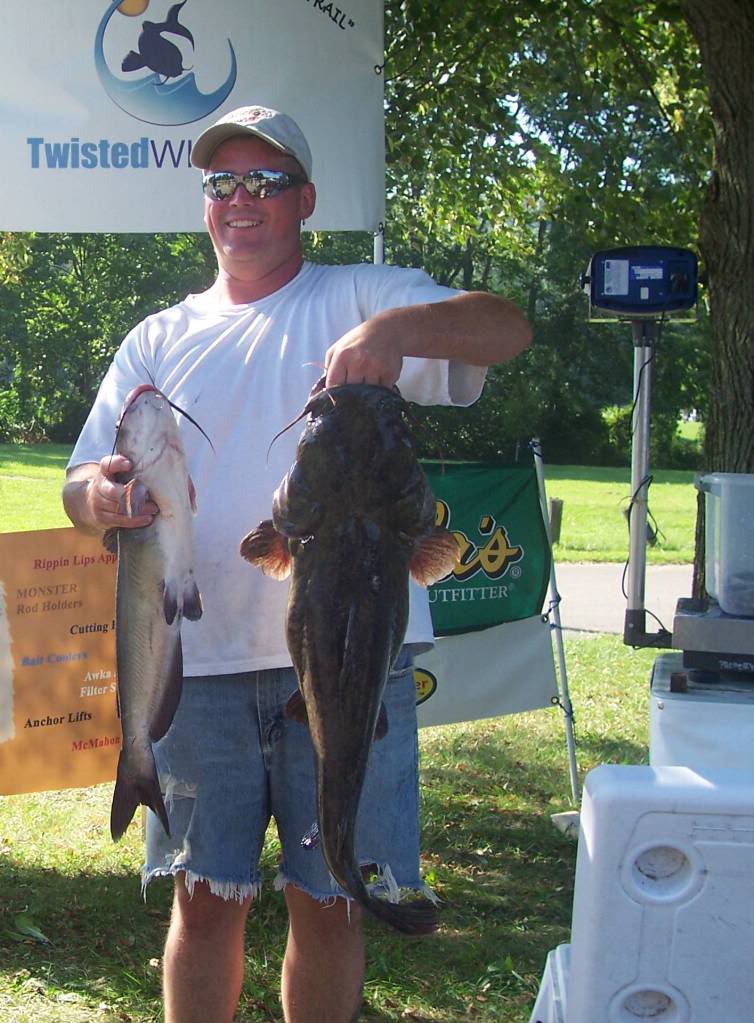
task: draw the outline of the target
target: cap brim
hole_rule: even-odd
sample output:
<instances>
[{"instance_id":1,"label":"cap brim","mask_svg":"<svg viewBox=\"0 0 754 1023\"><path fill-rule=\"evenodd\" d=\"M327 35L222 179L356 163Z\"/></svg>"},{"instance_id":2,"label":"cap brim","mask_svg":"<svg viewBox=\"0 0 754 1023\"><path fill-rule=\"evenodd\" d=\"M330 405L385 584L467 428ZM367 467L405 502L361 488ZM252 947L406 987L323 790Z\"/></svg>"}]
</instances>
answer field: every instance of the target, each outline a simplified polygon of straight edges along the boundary
<instances>
[{"instance_id":1,"label":"cap brim","mask_svg":"<svg viewBox=\"0 0 754 1023\"><path fill-rule=\"evenodd\" d=\"M285 154L297 159L293 153L259 129L235 124L223 124L210 127L196 139L192 147L191 154L191 162L193 166L204 170L208 169L215 150L226 140L241 135L246 135L260 139ZM306 174L306 168L302 168Z\"/></svg>"}]
</instances>

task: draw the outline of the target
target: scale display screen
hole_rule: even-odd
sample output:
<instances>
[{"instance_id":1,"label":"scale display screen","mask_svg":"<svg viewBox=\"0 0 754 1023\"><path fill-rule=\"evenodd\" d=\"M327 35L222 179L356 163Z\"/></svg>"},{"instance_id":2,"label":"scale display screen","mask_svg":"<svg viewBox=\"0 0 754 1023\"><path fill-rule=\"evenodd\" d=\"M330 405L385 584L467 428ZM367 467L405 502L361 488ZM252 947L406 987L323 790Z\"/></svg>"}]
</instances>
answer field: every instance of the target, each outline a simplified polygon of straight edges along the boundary
<instances>
[{"instance_id":1,"label":"scale display screen","mask_svg":"<svg viewBox=\"0 0 754 1023\"><path fill-rule=\"evenodd\" d=\"M695 254L689 250L660 246L638 246L612 249L594 253L587 278L591 305L594 310L611 316L634 317L657 316L682 312L694 308L697 298L697 260Z\"/></svg>"}]
</instances>

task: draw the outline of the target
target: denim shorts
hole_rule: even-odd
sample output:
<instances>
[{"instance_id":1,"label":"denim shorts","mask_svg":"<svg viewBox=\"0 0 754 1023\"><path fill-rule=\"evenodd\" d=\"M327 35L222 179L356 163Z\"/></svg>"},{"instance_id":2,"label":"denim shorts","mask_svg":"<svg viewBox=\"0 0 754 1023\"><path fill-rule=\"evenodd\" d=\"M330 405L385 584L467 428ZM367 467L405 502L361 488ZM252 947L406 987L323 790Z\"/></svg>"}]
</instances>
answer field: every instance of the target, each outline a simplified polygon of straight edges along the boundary
<instances>
[{"instance_id":1,"label":"denim shorts","mask_svg":"<svg viewBox=\"0 0 754 1023\"><path fill-rule=\"evenodd\" d=\"M207 882L211 892L225 899L241 900L259 893L262 881L259 859L267 828L274 817L282 852L274 887L281 889L291 884L324 903L344 894L330 874L318 845L307 849L301 841L311 831L317 815L314 754L307 727L283 715L286 702L298 685L292 667L237 674L185 679L180 704L167 735L153 747L170 824L170 838L152 811L147 814L146 862L142 874L144 888L156 876L184 873L189 894L197 881ZM371 889L397 902L404 888L429 894L419 875L418 748L412 656L405 647L386 685L384 700L388 721L388 733L372 745L357 818L356 857L361 866L374 865L376 877Z\"/></svg>"}]
</instances>

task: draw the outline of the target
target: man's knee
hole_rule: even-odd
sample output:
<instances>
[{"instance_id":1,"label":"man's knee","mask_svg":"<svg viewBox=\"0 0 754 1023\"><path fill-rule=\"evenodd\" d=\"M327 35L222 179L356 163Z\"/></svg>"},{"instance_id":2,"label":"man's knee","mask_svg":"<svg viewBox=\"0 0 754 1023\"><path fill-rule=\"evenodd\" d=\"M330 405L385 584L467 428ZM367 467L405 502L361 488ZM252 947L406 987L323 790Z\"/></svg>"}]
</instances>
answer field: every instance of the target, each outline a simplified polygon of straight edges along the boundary
<instances>
[{"instance_id":1,"label":"man's knee","mask_svg":"<svg viewBox=\"0 0 754 1023\"><path fill-rule=\"evenodd\" d=\"M340 897L330 901L321 902L291 884L284 889L291 930L300 941L308 939L326 943L330 940L335 942L352 941L360 944L362 939L362 910L358 904Z\"/></svg>"},{"instance_id":2,"label":"man's knee","mask_svg":"<svg viewBox=\"0 0 754 1023\"><path fill-rule=\"evenodd\" d=\"M240 902L234 899L227 900L212 893L208 883L201 881L195 882L190 893L185 881L185 874L176 875L173 906L173 919L178 921L183 928L192 931L201 931L205 936L226 931L232 931L244 927L251 901L251 897Z\"/></svg>"}]
</instances>

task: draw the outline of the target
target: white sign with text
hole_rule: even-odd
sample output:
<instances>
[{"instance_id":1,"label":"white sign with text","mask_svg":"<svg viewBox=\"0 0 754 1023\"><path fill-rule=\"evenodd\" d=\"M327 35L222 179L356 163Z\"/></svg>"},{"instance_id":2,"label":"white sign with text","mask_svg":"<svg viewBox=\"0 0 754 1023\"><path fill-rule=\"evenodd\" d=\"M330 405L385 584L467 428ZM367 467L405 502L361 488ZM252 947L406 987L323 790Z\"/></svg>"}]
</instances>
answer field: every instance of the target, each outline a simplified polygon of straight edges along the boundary
<instances>
[{"instance_id":1,"label":"white sign with text","mask_svg":"<svg viewBox=\"0 0 754 1023\"><path fill-rule=\"evenodd\" d=\"M261 104L285 111L298 121L312 148L319 206L307 226L312 229L376 231L384 216L383 0L341 0L341 6L322 0L187 0L28 0L6 9L0 43L4 80L1 126L7 186L0 193L0 230L155 232L193 231L203 229L200 172L190 165L191 141L225 112L246 104Z\"/></svg>"}]
</instances>

